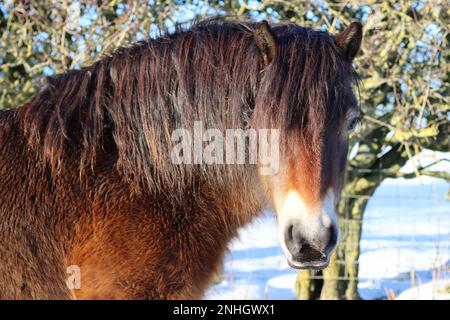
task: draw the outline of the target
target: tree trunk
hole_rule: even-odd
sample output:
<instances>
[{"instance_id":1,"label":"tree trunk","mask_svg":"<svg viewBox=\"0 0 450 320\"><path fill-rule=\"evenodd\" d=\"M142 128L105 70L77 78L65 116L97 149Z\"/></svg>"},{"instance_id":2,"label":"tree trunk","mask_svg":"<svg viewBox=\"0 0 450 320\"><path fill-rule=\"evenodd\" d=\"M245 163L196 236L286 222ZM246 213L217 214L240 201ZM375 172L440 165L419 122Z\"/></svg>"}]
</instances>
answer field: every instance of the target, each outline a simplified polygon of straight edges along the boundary
<instances>
[{"instance_id":1,"label":"tree trunk","mask_svg":"<svg viewBox=\"0 0 450 320\"><path fill-rule=\"evenodd\" d=\"M296 295L299 300L315 300L319 299L322 287L323 281L321 278L321 272L318 272L316 275L312 274L307 270L299 270L298 276L295 287Z\"/></svg>"}]
</instances>

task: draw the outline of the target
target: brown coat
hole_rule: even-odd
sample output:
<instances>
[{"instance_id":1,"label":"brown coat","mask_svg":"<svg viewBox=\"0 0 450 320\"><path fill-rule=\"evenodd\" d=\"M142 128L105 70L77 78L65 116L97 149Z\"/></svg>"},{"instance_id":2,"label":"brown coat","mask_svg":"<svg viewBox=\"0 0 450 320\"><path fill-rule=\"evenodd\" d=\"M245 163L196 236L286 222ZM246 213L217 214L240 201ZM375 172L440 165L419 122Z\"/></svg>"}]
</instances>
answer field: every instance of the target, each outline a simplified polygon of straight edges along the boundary
<instances>
[{"instance_id":1,"label":"brown coat","mask_svg":"<svg viewBox=\"0 0 450 320\"><path fill-rule=\"evenodd\" d=\"M175 128L192 128L193 121L201 120L211 128L281 128L281 155L291 164L301 157L291 151L301 149L303 156L312 155L299 170L305 171L302 180L310 189L298 187L317 198L322 192L320 183L321 141L328 114L344 115L346 108L355 104L349 85L353 76L351 66L343 57L332 36L291 24L273 25L273 31L279 42L255 43L252 32L256 24L227 22L213 20L198 24L188 30L139 43L129 48L123 48L88 67L53 77L29 103L16 109L0 112L0 299L56 299L87 298L152 299L199 298L220 264L229 240L265 206L272 203L268 187L259 178L254 165L173 165L168 157L173 144L169 135ZM66 267L77 264L81 271L81 289L68 290ZM265 50L272 45L279 46L277 50ZM271 38L259 35L263 41Z\"/></svg>"}]
</instances>

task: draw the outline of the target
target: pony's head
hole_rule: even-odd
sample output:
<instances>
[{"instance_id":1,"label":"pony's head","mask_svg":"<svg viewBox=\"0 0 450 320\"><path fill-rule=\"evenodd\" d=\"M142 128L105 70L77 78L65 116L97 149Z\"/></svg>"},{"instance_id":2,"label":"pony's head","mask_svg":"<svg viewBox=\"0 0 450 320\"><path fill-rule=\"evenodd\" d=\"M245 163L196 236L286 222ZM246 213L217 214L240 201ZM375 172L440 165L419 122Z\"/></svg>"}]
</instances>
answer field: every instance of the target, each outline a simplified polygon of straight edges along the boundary
<instances>
[{"instance_id":1,"label":"pony's head","mask_svg":"<svg viewBox=\"0 0 450 320\"><path fill-rule=\"evenodd\" d=\"M360 111L352 88L356 78L351 64L360 47L362 35L362 25L356 22L351 24L341 33L336 36L292 25L275 25L271 27L265 21L256 25L254 33L255 42L262 56L263 73L260 88L256 98L254 125L280 128L281 144L280 169L276 175L262 177L267 187L269 197L278 218L281 245L292 267L321 269L327 266L331 255L339 239L339 229L337 219L337 204L344 181L347 162L348 144L349 133L354 129L360 118Z\"/></svg>"}]
</instances>

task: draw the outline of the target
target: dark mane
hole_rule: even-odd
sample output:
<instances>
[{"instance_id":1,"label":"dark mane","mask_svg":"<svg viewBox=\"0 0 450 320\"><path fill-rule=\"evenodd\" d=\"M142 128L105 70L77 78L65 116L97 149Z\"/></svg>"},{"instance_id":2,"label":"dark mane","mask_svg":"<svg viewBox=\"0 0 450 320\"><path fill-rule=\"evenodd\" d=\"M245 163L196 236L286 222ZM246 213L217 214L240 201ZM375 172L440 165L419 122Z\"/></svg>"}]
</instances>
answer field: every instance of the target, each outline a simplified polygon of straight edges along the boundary
<instances>
[{"instance_id":1,"label":"dark mane","mask_svg":"<svg viewBox=\"0 0 450 320\"><path fill-rule=\"evenodd\" d=\"M120 48L114 53L81 70L73 70L48 79L47 84L21 111L22 123L30 145L38 150L56 172L69 150L76 152L80 160L80 174L95 166L96 159L106 152L113 152L117 169L136 190L145 187L155 191L163 180L166 185L174 185L197 174L194 166L174 166L170 163L171 133L175 128L192 128L193 121L202 120L209 128L244 128L248 126L280 129L284 146L290 146L290 139L297 139L296 134L286 134L307 127L312 131L322 122L324 116L345 111L346 106L329 102L338 100L345 101L343 86L352 75L351 65L342 57L331 35L290 24L274 24L273 29L279 40L280 50L276 60L263 71L259 52L254 43L252 32L255 24L213 20L196 24L190 28L138 43L128 48ZM328 110L337 104L340 110Z\"/></svg>"}]
</instances>

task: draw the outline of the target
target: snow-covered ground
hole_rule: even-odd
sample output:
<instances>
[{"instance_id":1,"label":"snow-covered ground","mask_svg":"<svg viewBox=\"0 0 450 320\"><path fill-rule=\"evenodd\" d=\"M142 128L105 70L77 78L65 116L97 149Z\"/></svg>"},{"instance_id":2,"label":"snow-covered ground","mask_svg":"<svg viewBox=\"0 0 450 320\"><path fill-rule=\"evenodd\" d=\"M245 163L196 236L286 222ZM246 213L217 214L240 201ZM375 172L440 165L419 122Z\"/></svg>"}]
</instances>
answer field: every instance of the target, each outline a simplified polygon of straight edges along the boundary
<instances>
[{"instance_id":1,"label":"snow-covered ground","mask_svg":"<svg viewBox=\"0 0 450 320\"><path fill-rule=\"evenodd\" d=\"M362 253L360 258L359 289L360 294L363 298L370 299L384 297L388 291L392 291L395 295L412 287L431 281L436 281L450 277L449 269L450 265L450 202L446 200L445 196L449 186L445 181L431 178L422 178L422 184L419 179L407 180L399 179L393 180L389 179L385 181L370 201L364 218L361 245Z\"/></svg>"},{"instance_id":2,"label":"snow-covered ground","mask_svg":"<svg viewBox=\"0 0 450 320\"><path fill-rule=\"evenodd\" d=\"M450 299L450 201L445 199L450 185L443 180L429 177L423 177L408 180L400 179L386 179L370 200L364 216L361 247L359 282L359 293L365 299L384 299L388 296L403 299ZM230 244L230 252L226 258L224 280L210 289L206 295L207 299L295 299L295 294L293 289L297 272L288 266L278 241L276 222L271 213L264 213L261 217L240 231L240 237ZM444 163L435 169L449 171L448 164ZM403 171L411 171L411 163L404 166Z\"/></svg>"}]
</instances>

